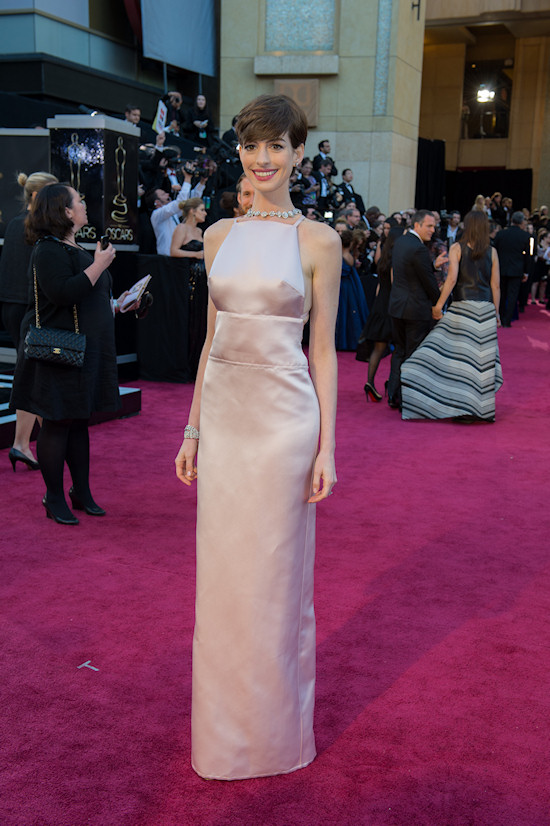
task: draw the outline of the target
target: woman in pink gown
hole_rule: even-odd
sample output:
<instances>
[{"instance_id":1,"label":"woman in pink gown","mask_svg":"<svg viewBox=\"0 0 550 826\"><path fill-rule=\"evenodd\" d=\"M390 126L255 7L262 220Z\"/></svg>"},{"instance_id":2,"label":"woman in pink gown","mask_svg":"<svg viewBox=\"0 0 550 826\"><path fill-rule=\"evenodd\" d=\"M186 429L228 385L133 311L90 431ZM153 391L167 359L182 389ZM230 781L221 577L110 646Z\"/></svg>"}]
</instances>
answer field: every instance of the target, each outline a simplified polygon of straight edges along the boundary
<instances>
[{"instance_id":1,"label":"woman in pink gown","mask_svg":"<svg viewBox=\"0 0 550 826\"><path fill-rule=\"evenodd\" d=\"M254 204L244 218L221 220L207 230L204 241L210 293L208 328L184 440L175 462L178 477L189 486L195 478L198 445L197 581L195 629L193 643L192 766L201 777L232 780L286 773L308 765L315 757L313 726L315 670L315 621L313 607L313 576L316 503L329 496L336 481L334 459L337 367L333 332L338 303L341 246L339 236L327 226L303 219L290 200L288 183L294 165L302 159L307 128L304 112L285 96L264 95L245 106L238 117L239 151L245 174L255 189ZM301 347L303 324L311 316L310 367Z\"/></svg>"}]
</instances>

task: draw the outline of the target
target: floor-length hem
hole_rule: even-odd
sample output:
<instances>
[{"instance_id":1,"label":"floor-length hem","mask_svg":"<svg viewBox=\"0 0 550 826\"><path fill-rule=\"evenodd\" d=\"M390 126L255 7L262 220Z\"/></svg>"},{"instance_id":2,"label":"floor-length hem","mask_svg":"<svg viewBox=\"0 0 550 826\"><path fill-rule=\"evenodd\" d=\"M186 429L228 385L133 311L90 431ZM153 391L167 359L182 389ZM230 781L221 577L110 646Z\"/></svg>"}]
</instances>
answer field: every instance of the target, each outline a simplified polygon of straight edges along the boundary
<instances>
[{"instance_id":1,"label":"floor-length hem","mask_svg":"<svg viewBox=\"0 0 550 826\"><path fill-rule=\"evenodd\" d=\"M448 312L401 368L402 402L402 416L403 420L422 419L451 419L468 417L484 421L493 421L495 417L495 395L503 382L498 346L495 305L487 301L464 300L453 303Z\"/></svg>"},{"instance_id":2,"label":"floor-length hem","mask_svg":"<svg viewBox=\"0 0 550 826\"><path fill-rule=\"evenodd\" d=\"M286 770L276 771L278 772L268 772L260 774L254 774L239 776L222 776L204 775L199 772L191 762L191 765L196 774L200 777L205 780L230 781L239 781L251 779L257 779L265 777L269 777L289 774L311 765L317 756L316 752L311 759Z\"/></svg>"}]
</instances>

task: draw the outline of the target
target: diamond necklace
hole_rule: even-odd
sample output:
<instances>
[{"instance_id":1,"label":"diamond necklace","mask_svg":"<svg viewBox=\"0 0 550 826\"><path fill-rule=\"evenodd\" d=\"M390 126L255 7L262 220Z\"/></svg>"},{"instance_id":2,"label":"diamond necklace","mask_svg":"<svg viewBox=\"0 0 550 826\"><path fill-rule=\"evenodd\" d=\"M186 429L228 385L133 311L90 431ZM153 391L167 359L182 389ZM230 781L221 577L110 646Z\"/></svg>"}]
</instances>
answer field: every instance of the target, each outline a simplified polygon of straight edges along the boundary
<instances>
[{"instance_id":1,"label":"diamond necklace","mask_svg":"<svg viewBox=\"0 0 550 826\"><path fill-rule=\"evenodd\" d=\"M255 210L249 209L246 215L247 218L256 217L260 217L264 218L271 217L276 217L286 219L302 213L301 209L294 209L286 211L265 211Z\"/></svg>"}]
</instances>

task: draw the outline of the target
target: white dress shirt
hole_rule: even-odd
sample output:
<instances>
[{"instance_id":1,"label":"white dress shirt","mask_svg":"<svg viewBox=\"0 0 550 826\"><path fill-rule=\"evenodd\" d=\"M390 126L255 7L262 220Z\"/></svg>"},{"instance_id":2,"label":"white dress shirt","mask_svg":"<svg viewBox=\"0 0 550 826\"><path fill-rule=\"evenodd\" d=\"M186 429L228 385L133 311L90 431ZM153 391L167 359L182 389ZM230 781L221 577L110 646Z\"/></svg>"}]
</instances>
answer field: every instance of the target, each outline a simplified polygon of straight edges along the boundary
<instances>
[{"instance_id":1,"label":"white dress shirt","mask_svg":"<svg viewBox=\"0 0 550 826\"><path fill-rule=\"evenodd\" d=\"M204 185L199 183L195 187L192 191L190 183L184 182L176 199L154 210L151 215L151 221L155 234L157 242L157 254L169 256L173 232L180 222L179 218L180 212L179 203L191 197L201 197L204 190Z\"/></svg>"}]
</instances>

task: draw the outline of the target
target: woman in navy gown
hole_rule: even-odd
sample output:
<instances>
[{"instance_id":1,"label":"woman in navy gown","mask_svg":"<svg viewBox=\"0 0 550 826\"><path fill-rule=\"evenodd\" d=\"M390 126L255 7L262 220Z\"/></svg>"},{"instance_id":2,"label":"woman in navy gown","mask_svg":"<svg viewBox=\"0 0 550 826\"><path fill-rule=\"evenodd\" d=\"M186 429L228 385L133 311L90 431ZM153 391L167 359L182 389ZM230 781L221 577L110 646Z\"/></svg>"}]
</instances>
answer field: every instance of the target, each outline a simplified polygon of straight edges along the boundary
<instances>
[{"instance_id":1,"label":"woman in navy gown","mask_svg":"<svg viewBox=\"0 0 550 826\"><path fill-rule=\"evenodd\" d=\"M342 269L340 287L338 312L336 324L336 350L356 351L357 346L360 335L368 315L368 310L364 292L359 276L355 267L355 259L352 249L353 236L351 231L347 230L341 233L342 249Z\"/></svg>"}]
</instances>

